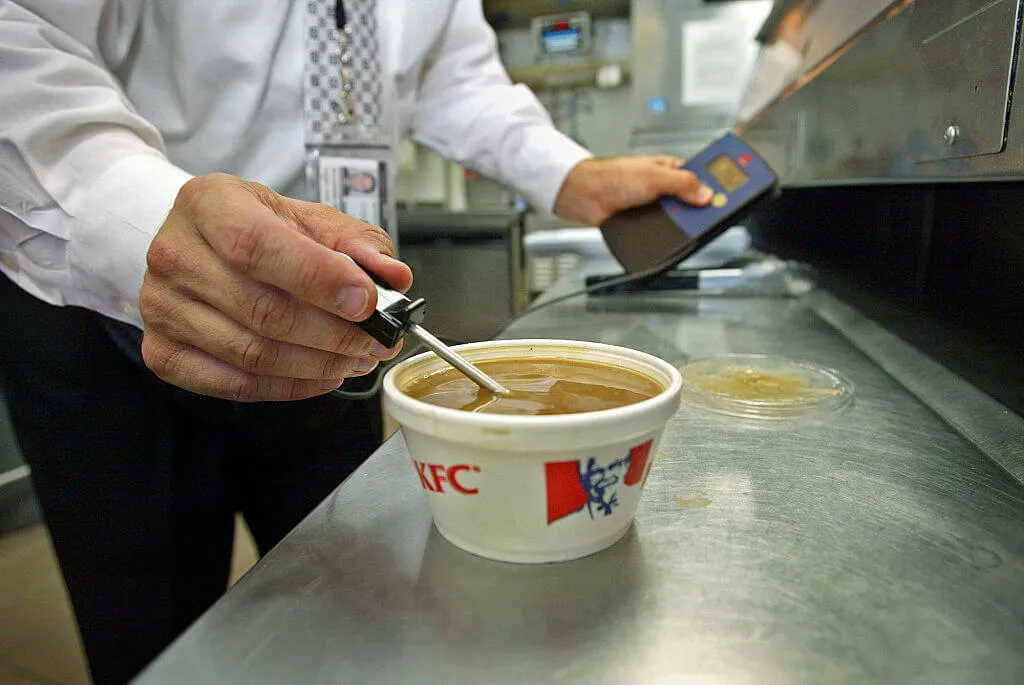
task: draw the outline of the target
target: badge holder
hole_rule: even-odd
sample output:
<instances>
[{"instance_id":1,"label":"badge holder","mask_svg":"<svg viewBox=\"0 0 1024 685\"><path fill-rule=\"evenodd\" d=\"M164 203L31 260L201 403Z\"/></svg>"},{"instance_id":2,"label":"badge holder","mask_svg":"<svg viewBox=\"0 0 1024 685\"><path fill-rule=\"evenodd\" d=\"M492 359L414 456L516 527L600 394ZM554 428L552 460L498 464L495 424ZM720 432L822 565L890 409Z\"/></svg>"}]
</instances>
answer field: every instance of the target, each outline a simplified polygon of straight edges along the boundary
<instances>
[{"instance_id":1,"label":"badge holder","mask_svg":"<svg viewBox=\"0 0 1024 685\"><path fill-rule=\"evenodd\" d=\"M310 0L305 11L304 129L305 133L307 198L332 206L347 215L385 228L397 247L398 237L394 196L392 189L394 144L392 127L387 125L385 101L390 89L382 62L384 47L376 16L376 0Z\"/></svg>"},{"instance_id":2,"label":"badge holder","mask_svg":"<svg viewBox=\"0 0 1024 685\"><path fill-rule=\"evenodd\" d=\"M331 206L350 216L385 228L397 249L399 243L395 203L391 185L395 170L393 128L389 124L387 103L392 93L392 87L382 63L385 51L376 11L377 0L308 0L305 4L304 21L305 51L304 62L304 133L306 148L306 186L308 198ZM367 393L376 383L380 369L368 375L346 380L340 390L350 393ZM377 403L370 403L376 411Z\"/></svg>"}]
</instances>

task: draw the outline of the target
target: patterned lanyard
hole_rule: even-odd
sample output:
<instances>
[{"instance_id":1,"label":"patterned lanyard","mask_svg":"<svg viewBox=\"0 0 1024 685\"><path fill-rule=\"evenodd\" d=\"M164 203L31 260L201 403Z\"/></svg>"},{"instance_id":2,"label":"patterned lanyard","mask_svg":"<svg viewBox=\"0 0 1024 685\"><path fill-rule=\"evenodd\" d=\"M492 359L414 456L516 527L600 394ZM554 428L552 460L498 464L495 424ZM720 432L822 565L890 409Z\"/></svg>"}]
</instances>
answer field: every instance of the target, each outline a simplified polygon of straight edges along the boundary
<instances>
[{"instance_id":1,"label":"patterned lanyard","mask_svg":"<svg viewBox=\"0 0 1024 685\"><path fill-rule=\"evenodd\" d=\"M382 106L383 76L380 55L382 49L376 11L377 0L306 0L307 46L305 104L307 142L315 144L387 144L389 132L383 128Z\"/></svg>"},{"instance_id":2,"label":"patterned lanyard","mask_svg":"<svg viewBox=\"0 0 1024 685\"><path fill-rule=\"evenodd\" d=\"M355 123L359 117L352 94L351 64L352 60L351 46L352 28L348 23L344 6L344 0L336 0L335 11L335 21L336 29L341 32L337 36L337 42L340 53L341 75L341 102L338 114L339 121L344 124Z\"/></svg>"},{"instance_id":3,"label":"patterned lanyard","mask_svg":"<svg viewBox=\"0 0 1024 685\"><path fill-rule=\"evenodd\" d=\"M387 77L382 66L383 42L377 19L377 0L297 0L304 11L305 64L303 105L306 152L306 194L309 199L329 205L352 217L384 227L398 243L395 200L390 186L393 163L394 132L385 97L392 91L383 81Z\"/></svg>"}]
</instances>

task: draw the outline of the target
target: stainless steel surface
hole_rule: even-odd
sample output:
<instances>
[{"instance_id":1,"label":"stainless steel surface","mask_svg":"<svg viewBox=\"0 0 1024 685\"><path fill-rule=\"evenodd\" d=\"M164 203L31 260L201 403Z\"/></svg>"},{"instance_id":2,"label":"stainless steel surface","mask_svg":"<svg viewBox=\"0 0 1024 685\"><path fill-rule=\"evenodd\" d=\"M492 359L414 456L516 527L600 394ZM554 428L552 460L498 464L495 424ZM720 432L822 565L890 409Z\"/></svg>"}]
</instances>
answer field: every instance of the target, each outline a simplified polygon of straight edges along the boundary
<instances>
[{"instance_id":1,"label":"stainless steel surface","mask_svg":"<svg viewBox=\"0 0 1024 685\"><path fill-rule=\"evenodd\" d=\"M508 395L510 391L450 348L420 325L414 323L409 326L409 331L425 346L484 389L497 394Z\"/></svg>"},{"instance_id":2,"label":"stainless steel surface","mask_svg":"<svg viewBox=\"0 0 1024 685\"><path fill-rule=\"evenodd\" d=\"M1020 451L1021 422L823 292L800 299L729 299L665 293L568 300L516 322L505 337L564 337L628 345L674 361L728 352L768 353L803 358L841 371L857 385L854 405L837 415L795 423L760 423L719 416L684 406L668 425L631 533L607 551L575 562L526 567L483 560L456 549L437 535L400 434L390 440L144 673L138 683L574 683L1024 683L1024 488L1004 458ZM560 281L549 297L580 287L581 272Z\"/></svg>"},{"instance_id":3,"label":"stainless steel surface","mask_svg":"<svg viewBox=\"0 0 1024 685\"><path fill-rule=\"evenodd\" d=\"M1022 3L1018 0L917 0L893 3L890 13L815 67L806 70L780 100L740 127L745 139L766 157L787 186L970 179L1024 178L1024 117L1012 115L1012 92L1024 77L1019 46ZM828 27L820 17L810 36ZM840 1L827 0L814 16Z\"/></svg>"},{"instance_id":4,"label":"stainless steel surface","mask_svg":"<svg viewBox=\"0 0 1024 685\"><path fill-rule=\"evenodd\" d=\"M842 332L846 338L869 357L990 459L1000 465L1019 483L1024 483L1024 423L1019 416L929 358L923 355L874 322L861 316L856 310L821 290L808 297L808 303L818 316Z\"/></svg>"}]
</instances>

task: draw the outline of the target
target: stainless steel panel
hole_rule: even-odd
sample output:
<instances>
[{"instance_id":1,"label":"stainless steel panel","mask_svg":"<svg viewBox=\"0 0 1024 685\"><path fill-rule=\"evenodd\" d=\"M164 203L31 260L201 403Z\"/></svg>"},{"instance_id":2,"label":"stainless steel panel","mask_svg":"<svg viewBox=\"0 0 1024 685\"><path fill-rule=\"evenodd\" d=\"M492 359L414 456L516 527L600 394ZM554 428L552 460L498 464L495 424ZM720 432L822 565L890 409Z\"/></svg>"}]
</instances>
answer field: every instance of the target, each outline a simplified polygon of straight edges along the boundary
<instances>
[{"instance_id":1,"label":"stainless steel panel","mask_svg":"<svg viewBox=\"0 0 1024 685\"><path fill-rule=\"evenodd\" d=\"M834 55L859 36L869 31L886 16L909 0L861 0L855 3L844 0L781 0L773 4L772 10L758 34L762 47L754 73L749 82L738 117L741 122L747 121L799 80Z\"/></svg>"},{"instance_id":2,"label":"stainless steel panel","mask_svg":"<svg viewBox=\"0 0 1024 685\"><path fill-rule=\"evenodd\" d=\"M926 29L926 22L913 22L913 14L907 15L916 31L910 38L921 46L914 56L916 63L913 69L900 70L898 77L906 81L905 97L918 107L907 111L908 118L915 122L919 134L926 140L915 161L922 162L996 153L1003 149L1007 126L1011 75L1017 34L1016 20L1018 8L1012 0L960 2L946 2L947 21L952 16L963 16L933 32ZM915 74L928 74L924 85L916 78L908 82Z\"/></svg>"},{"instance_id":3,"label":"stainless steel panel","mask_svg":"<svg viewBox=\"0 0 1024 685\"><path fill-rule=\"evenodd\" d=\"M1012 78L1020 79L1018 42L1021 5L1014 0L916 0L852 44L790 95L741 128L745 138L767 157L787 185L806 185L842 182L908 181L965 178L1020 177L1024 143L1024 129L1009 114Z\"/></svg>"},{"instance_id":4,"label":"stainless steel panel","mask_svg":"<svg viewBox=\"0 0 1024 685\"><path fill-rule=\"evenodd\" d=\"M1020 483L1024 483L1024 422L1019 417L955 375L951 374L938 363L909 346L841 301L819 291L808 302L821 318L843 332L849 340L898 381L911 393L934 411L954 429L1005 470Z\"/></svg>"},{"instance_id":5,"label":"stainless steel panel","mask_svg":"<svg viewBox=\"0 0 1024 685\"><path fill-rule=\"evenodd\" d=\"M901 4L903 0L860 0L854 3L847 0L822 0L816 4L807 21L806 33L808 40L805 63L807 69L812 68L830 57L843 46L856 37L859 32L893 7Z\"/></svg>"},{"instance_id":6,"label":"stainless steel panel","mask_svg":"<svg viewBox=\"0 0 1024 685\"><path fill-rule=\"evenodd\" d=\"M143 674L138 683L537 683L1024 683L1024 491L1012 460L996 463L1021 445L1022 423L986 397L961 386L943 369L921 364L918 354L822 292L802 299L717 299L671 294L566 301L520 321L507 334L516 337L555 336L629 344L675 361L722 352L760 352L801 357L842 370L857 384L855 405L833 418L799 423L749 423L685 407L670 421L632 531L606 552L573 562L529 567L491 562L459 551L437 535L400 434L389 441ZM549 295L580 287L583 274L573 274Z\"/></svg>"}]
</instances>

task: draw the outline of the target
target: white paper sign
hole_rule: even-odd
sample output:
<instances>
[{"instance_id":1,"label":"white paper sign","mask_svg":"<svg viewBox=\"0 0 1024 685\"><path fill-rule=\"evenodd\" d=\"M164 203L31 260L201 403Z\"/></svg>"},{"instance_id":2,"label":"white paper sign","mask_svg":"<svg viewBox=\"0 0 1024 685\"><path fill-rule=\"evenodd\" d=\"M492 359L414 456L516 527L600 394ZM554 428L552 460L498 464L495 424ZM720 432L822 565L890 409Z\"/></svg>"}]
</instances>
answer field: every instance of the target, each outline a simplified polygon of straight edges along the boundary
<instances>
[{"instance_id":1,"label":"white paper sign","mask_svg":"<svg viewBox=\"0 0 1024 685\"><path fill-rule=\"evenodd\" d=\"M745 23L728 20L699 20L684 23L682 27L682 48L683 62L682 105L687 106L712 105L732 105L738 102L746 85L750 48L750 39Z\"/></svg>"},{"instance_id":2,"label":"white paper sign","mask_svg":"<svg viewBox=\"0 0 1024 685\"><path fill-rule=\"evenodd\" d=\"M333 207L353 217L375 225L381 225L381 165L377 160L337 157L322 155L319 158L319 201Z\"/></svg>"}]
</instances>

